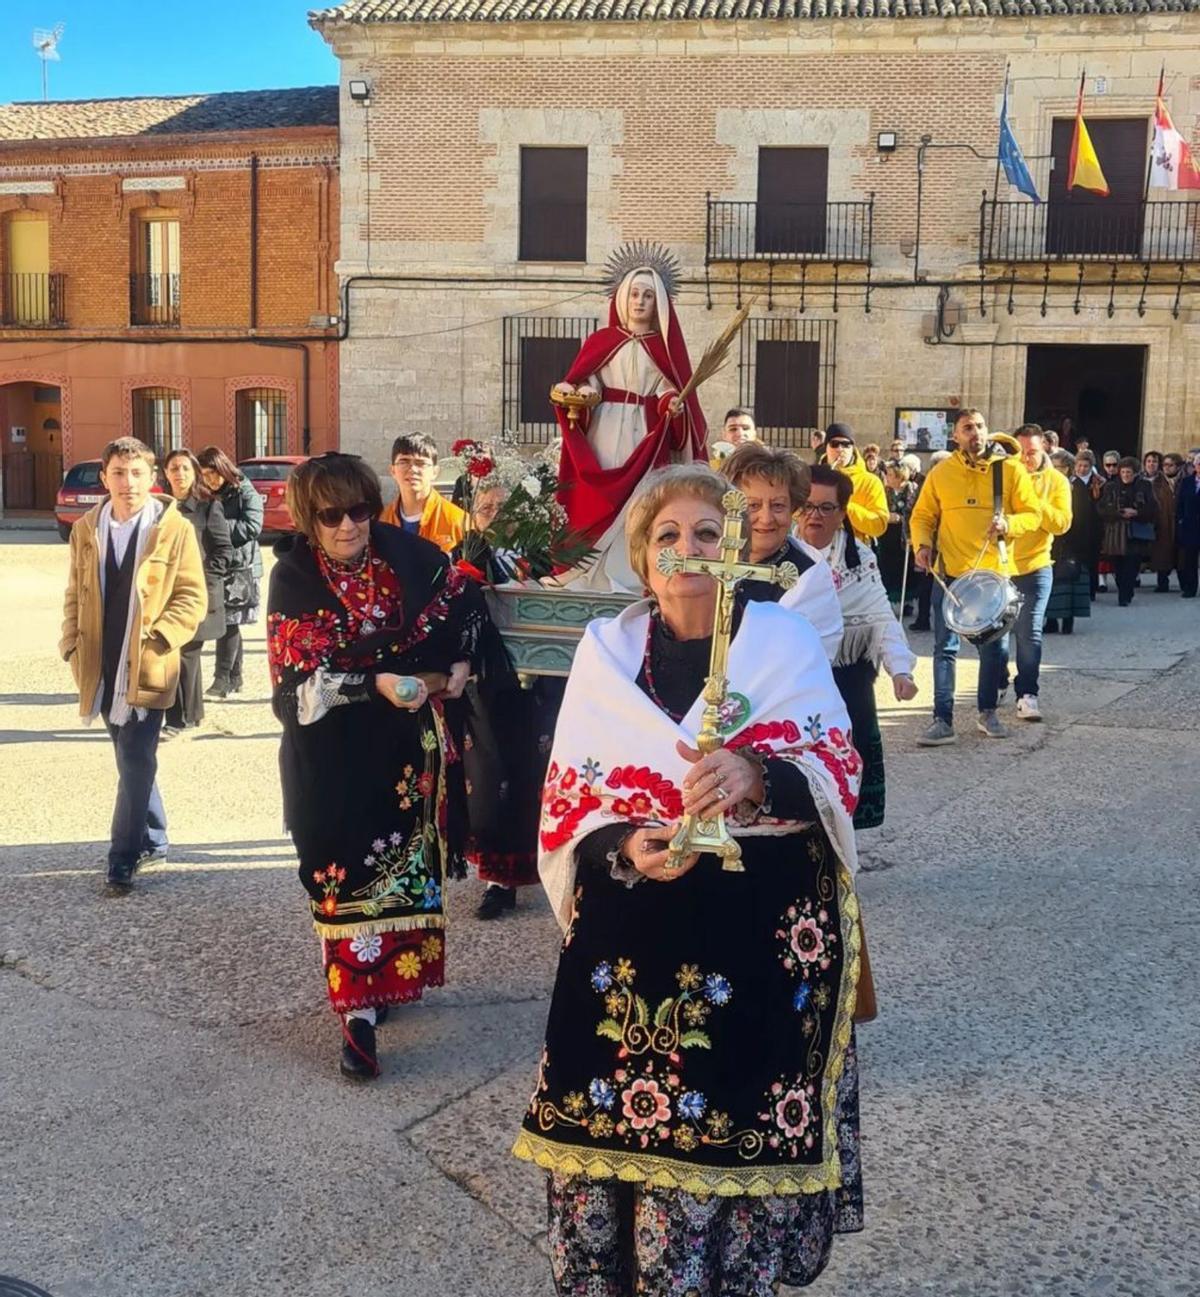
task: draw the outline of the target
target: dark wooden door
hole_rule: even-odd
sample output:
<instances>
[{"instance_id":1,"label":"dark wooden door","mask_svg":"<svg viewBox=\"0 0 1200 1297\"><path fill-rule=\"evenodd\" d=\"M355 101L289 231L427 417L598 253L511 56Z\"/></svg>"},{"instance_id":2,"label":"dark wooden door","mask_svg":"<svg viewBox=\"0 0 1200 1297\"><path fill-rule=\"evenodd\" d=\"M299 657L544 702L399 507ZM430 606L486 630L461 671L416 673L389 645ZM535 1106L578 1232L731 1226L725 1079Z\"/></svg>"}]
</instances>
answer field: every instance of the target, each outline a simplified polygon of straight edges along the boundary
<instances>
[{"instance_id":1,"label":"dark wooden door","mask_svg":"<svg viewBox=\"0 0 1200 1297\"><path fill-rule=\"evenodd\" d=\"M1105 256L1136 257L1142 249L1143 205L1149 142L1148 118L1086 118L1089 133L1110 192L1106 197L1081 189L1067 190L1074 117L1054 119L1052 131L1052 150L1054 157L1048 196L1046 254L1070 259L1073 255L1096 260Z\"/></svg>"},{"instance_id":2,"label":"dark wooden door","mask_svg":"<svg viewBox=\"0 0 1200 1297\"><path fill-rule=\"evenodd\" d=\"M756 253L803 254L823 254L826 247L826 220L828 177L828 150L821 148L760 148L758 158L758 180L756 226Z\"/></svg>"}]
</instances>

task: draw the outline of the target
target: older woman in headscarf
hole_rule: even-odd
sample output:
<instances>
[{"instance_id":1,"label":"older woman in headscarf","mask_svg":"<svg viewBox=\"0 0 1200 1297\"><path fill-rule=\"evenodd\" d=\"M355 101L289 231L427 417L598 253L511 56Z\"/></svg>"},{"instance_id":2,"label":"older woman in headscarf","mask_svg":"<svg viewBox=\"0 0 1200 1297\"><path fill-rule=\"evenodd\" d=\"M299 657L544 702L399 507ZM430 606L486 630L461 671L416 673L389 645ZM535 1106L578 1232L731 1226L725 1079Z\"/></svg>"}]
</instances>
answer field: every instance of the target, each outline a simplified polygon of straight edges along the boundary
<instances>
[{"instance_id":1,"label":"older woman in headscarf","mask_svg":"<svg viewBox=\"0 0 1200 1297\"><path fill-rule=\"evenodd\" d=\"M352 1081L378 1076L375 1028L387 1006L415 1000L444 979L444 882L452 862L448 837L446 766L452 755L440 702L462 694L487 618L481 594L432 543L376 521L382 507L378 476L358 457L329 452L304 462L289 478L286 500L298 534L280 542L270 584L267 635L274 710L283 727L280 760L285 815L322 950L327 992L342 1025L341 1072Z\"/></svg>"},{"instance_id":2,"label":"older woman in headscarf","mask_svg":"<svg viewBox=\"0 0 1200 1297\"><path fill-rule=\"evenodd\" d=\"M736 602L722 748L704 757L697 748L716 603L716 583L706 575L659 573L661 553L716 557L723 537L725 481L705 465L661 469L647 480L629 516L629 561L652 597L588 627L576 654L556 732L543 800L540 873L564 935L539 1076L514 1152L548 1170L551 1270L558 1294L768 1297L781 1283L807 1284L825 1267L835 1232L862 1228L853 1020L860 966L853 815L861 766L820 639L806 620L771 603ZM668 842L684 814L710 818L723 811L741 848L743 872L731 872L710 852L672 858Z\"/></svg>"}]
</instances>

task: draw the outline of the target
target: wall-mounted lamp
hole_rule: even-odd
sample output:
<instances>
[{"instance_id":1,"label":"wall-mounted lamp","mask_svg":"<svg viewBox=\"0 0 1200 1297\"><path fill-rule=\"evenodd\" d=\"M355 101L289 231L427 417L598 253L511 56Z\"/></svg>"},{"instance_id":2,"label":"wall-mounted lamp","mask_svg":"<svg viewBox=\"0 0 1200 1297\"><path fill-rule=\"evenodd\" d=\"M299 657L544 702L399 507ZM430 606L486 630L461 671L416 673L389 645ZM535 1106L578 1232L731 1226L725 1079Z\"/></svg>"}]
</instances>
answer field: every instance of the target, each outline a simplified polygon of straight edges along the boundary
<instances>
[{"instance_id":1,"label":"wall-mounted lamp","mask_svg":"<svg viewBox=\"0 0 1200 1297\"><path fill-rule=\"evenodd\" d=\"M907 258L912 257L916 246L915 239L910 236L904 236L899 241L899 249L902 255Z\"/></svg>"},{"instance_id":2,"label":"wall-mounted lamp","mask_svg":"<svg viewBox=\"0 0 1200 1297\"><path fill-rule=\"evenodd\" d=\"M365 103L369 101L371 93L371 87L369 81L362 79L351 79L348 83L348 92L351 99L357 103Z\"/></svg>"},{"instance_id":3,"label":"wall-mounted lamp","mask_svg":"<svg viewBox=\"0 0 1200 1297\"><path fill-rule=\"evenodd\" d=\"M888 153L895 152L898 146L898 137L896 131L882 131L877 134L877 150L881 153Z\"/></svg>"}]
</instances>

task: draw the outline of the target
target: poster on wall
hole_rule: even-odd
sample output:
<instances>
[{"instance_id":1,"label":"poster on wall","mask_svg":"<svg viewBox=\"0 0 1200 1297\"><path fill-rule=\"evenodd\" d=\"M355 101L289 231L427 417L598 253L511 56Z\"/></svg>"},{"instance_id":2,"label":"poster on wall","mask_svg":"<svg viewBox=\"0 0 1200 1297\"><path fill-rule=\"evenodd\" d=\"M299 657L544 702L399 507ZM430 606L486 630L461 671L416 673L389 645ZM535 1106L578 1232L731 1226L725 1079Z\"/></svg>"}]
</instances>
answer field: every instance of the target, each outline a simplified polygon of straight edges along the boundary
<instances>
[{"instance_id":1,"label":"poster on wall","mask_svg":"<svg viewBox=\"0 0 1200 1297\"><path fill-rule=\"evenodd\" d=\"M907 445L918 451L946 450L953 419L958 411L950 409L905 408L897 407L895 411L895 438L904 440Z\"/></svg>"}]
</instances>

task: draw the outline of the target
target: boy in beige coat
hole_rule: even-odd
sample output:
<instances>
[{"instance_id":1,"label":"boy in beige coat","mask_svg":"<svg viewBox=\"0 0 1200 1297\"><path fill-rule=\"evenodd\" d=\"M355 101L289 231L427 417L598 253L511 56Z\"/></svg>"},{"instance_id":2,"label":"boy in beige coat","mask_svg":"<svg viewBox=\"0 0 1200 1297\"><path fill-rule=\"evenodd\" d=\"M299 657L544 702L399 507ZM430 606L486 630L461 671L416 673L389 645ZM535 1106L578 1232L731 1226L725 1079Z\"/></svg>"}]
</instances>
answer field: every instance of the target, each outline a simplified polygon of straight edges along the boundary
<instances>
[{"instance_id":1,"label":"boy in beige coat","mask_svg":"<svg viewBox=\"0 0 1200 1297\"><path fill-rule=\"evenodd\" d=\"M193 527L169 498L154 495L155 461L154 451L130 436L110 442L102 453L102 480L110 496L77 521L71 532L69 569L60 652L74 674L85 724L103 716L114 745L118 780L107 869L108 888L114 895L128 892L137 866L148 859L165 860L168 844L165 811L156 785L157 747L165 709L173 703L179 677L179 649L192 640L208 604L201 555Z\"/></svg>"}]
</instances>

